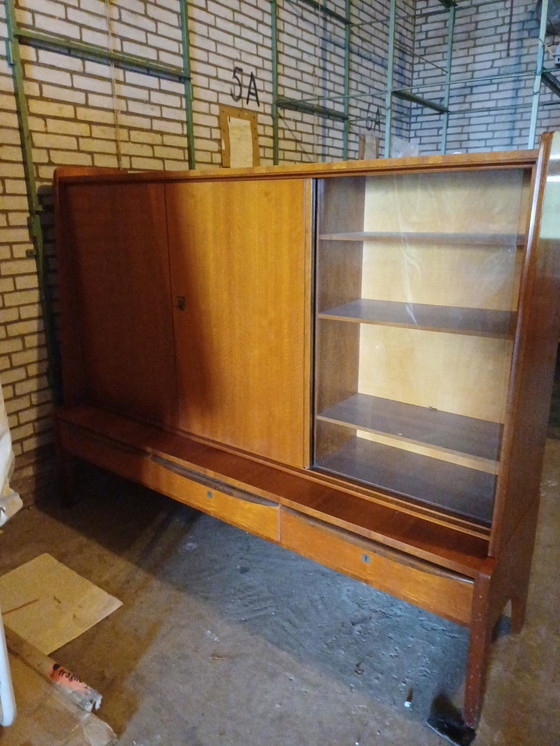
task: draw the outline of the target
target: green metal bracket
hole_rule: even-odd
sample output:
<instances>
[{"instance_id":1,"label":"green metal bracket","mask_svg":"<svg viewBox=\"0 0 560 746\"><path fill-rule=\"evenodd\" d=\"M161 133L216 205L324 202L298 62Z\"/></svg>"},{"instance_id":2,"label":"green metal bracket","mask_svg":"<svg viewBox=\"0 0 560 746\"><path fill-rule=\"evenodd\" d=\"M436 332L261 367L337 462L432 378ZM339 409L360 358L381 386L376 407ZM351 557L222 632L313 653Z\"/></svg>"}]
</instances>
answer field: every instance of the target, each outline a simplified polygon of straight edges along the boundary
<instances>
[{"instance_id":1,"label":"green metal bracket","mask_svg":"<svg viewBox=\"0 0 560 746\"><path fill-rule=\"evenodd\" d=\"M437 11L441 14L444 10L448 12L445 77L442 85L444 90L442 103L421 97L407 89L393 89L395 64L397 0L390 0L389 27L388 34L389 38L386 95L385 105L386 111L385 144L385 157L390 157L393 113L393 98L399 98L429 109L443 116L440 140L440 151L445 154L447 145L447 137L450 113L449 109L453 45L457 3L453 0L438 0L444 8ZM427 87L434 88L433 84Z\"/></svg>"},{"instance_id":2,"label":"green metal bracket","mask_svg":"<svg viewBox=\"0 0 560 746\"><path fill-rule=\"evenodd\" d=\"M433 110L439 113L445 113L448 111L446 107L438 102L426 99L416 95L408 91L398 89L393 91L393 96L422 106Z\"/></svg>"},{"instance_id":3,"label":"green metal bracket","mask_svg":"<svg viewBox=\"0 0 560 746\"><path fill-rule=\"evenodd\" d=\"M193 111L192 105L193 99L190 60L190 40L188 22L188 0L180 0L181 14L181 25L182 39L183 61L183 75L186 119L188 152L188 162L190 170L196 168Z\"/></svg>"},{"instance_id":4,"label":"green metal bracket","mask_svg":"<svg viewBox=\"0 0 560 746\"><path fill-rule=\"evenodd\" d=\"M47 272L43 231L41 221L42 207L39 201L33 160L32 139L29 123L29 113L24 87L24 75L20 52L17 23L15 13L14 0L6 0L6 15L10 56L10 64L12 68L21 144L29 213L28 226L31 241L34 247L33 252L27 252L35 257L37 269L40 301L44 322L45 337L48 359L47 377L57 399L60 397L60 381L58 359L56 350L55 329L54 320L48 295L48 287L46 279Z\"/></svg>"},{"instance_id":5,"label":"green metal bracket","mask_svg":"<svg viewBox=\"0 0 560 746\"><path fill-rule=\"evenodd\" d=\"M537 55L535 74L533 85L532 102L530 124L528 140L528 147L532 149L535 145L537 123L540 100L540 95L545 54L545 49L549 2L546 0L542 0Z\"/></svg>"},{"instance_id":6,"label":"green metal bracket","mask_svg":"<svg viewBox=\"0 0 560 746\"><path fill-rule=\"evenodd\" d=\"M553 73L549 71L542 72L542 81L544 85L552 91L555 95L560 96L560 83Z\"/></svg>"},{"instance_id":7,"label":"green metal bracket","mask_svg":"<svg viewBox=\"0 0 560 746\"><path fill-rule=\"evenodd\" d=\"M345 9L346 22L345 29L344 60L344 115L343 154L343 159L347 161L349 153L350 117L349 119L350 107L350 99L349 95L350 81L351 41L352 26L351 25L351 4L350 0L346 0Z\"/></svg>"},{"instance_id":8,"label":"green metal bracket","mask_svg":"<svg viewBox=\"0 0 560 746\"><path fill-rule=\"evenodd\" d=\"M334 120L343 121L347 121L347 115L332 109L303 101L282 97L278 97L277 101L277 105L279 108L311 114Z\"/></svg>"},{"instance_id":9,"label":"green metal bracket","mask_svg":"<svg viewBox=\"0 0 560 746\"><path fill-rule=\"evenodd\" d=\"M315 0L296 0L300 4L305 5L322 14L326 17L330 18L342 24L350 24L348 11L345 16L343 15L320 3Z\"/></svg>"},{"instance_id":10,"label":"green metal bracket","mask_svg":"<svg viewBox=\"0 0 560 746\"><path fill-rule=\"evenodd\" d=\"M78 56L106 63L113 63L118 66L128 69L155 74L161 77L177 80L183 80L186 76L183 68L154 62L138 56L107 49L101 46L73 40L61 35L43 33L15 26L13 36L18 40L31 46L50 49L54 51L72 53Z\"/></svg>"},{"instance_id":11,"label":"green metal bracket","mask_svg":"<svg viewBox=\"0 0 560 746\"><path fill-rule=\"evenodd\" d=\"M279 164L279 120L278 97L279 86L278 77L278 15L277 0L270 0L271 28L272 82L272 108L271 112L273 132L273 165Z\"/></svg>"},{"instance_id":12,"label":"green metal bracket","mask_svg":"<svg viewBox=\"0 0 560 746\"><path fill-rule=\"evenodd\" d=\"M397 5L397 0L391 0L389 14L387 71L385 105L385 127L384 154L385 158L390 157L391 150L393 109L393 92L394 70L396 25Z\"/></svg>"}]
</instances>

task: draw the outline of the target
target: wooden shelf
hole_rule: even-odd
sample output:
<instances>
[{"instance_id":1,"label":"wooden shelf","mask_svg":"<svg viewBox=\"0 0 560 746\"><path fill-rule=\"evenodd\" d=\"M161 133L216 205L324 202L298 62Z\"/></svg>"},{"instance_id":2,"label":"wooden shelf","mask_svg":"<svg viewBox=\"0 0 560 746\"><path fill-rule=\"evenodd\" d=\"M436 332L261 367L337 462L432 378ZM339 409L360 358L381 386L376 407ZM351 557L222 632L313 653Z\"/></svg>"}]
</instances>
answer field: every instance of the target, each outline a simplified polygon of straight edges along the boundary
<instances>
[{"instance_id":1,"label":"wooden shelf","mask_svg":"<svg viewBox=\"0 0 560 746\"><path fill-rule=\"evenodd\" d=\"M448 451L457 452L488 460L497 461L503 427L500 423L487 421L430 408L358 393L325 409L317 415L317 419L368 431L374 433L382 433L409 441L432 446Z\"/></svg>"},{"instance_id":2,"label":"wooden shelf","mask_svg":"<svg viewBox=\"0 0 560 746\"><path fill-rule=\"evenodd\" d=\"M459 245L470 245L494 247L511 247L523 245L525 238L524 234L508 233L455 233L433 232L413 232L409 231L397 232L367 231L351 231L349 232L325 233L319 235L320 240L347 241L381 241L441 243Z\"/></svg>"},{"instance_id":3,"label":"wooden shelf","mask_svg":"<svg viewBox=\"0 0 560 746\"><path fill-rule=\"evenodd\" d=\"M427 457L361 438L356 437L350 439L341 449L317 459L314 466L342 476L391 491L412 499L450 511L486 524L491 523L496 477L488 473Z\"/></svg>"},{"instance_id":4,"label":"wooden shelf","mask_svg":"<svg viewBox=\"0 0 560 746\"><path fill-rule=\"evenodd\" d=\"M480 309L437 305L363 299L358 299L317 314L322 319L410 328L419 328L425 330L474 335L505 338L513 336L513 328L516 316L515 312L499 310Z\"/></svg>"}]
</instances>

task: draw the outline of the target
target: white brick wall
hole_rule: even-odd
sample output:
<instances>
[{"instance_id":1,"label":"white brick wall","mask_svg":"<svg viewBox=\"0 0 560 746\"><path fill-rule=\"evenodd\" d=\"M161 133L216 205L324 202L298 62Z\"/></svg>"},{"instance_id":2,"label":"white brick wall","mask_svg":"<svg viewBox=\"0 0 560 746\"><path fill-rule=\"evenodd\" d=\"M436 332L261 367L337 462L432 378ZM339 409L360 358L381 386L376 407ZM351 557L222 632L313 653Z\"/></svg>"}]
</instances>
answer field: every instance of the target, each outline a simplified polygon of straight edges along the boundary
<instances>
[{"instance_id":1,"label":"white brick wall","mask_svg":"<svg viewBox=\"0 0 560 746\"><path fill-rule=\"evenodd\" d=\"M538 21L533 0L516 0L510 25L510 3L493 1L486 4L460 3L457 9L452 71L453 80L467 82L451 87L448 151L467 151L524 148L528 146L529 125L534 71L536 67L538 39ZM417 56L414 71L415 84L439 81L433 64L445 65L445 13L429 15L434 9L434 2L423 0L417 4L416 48ZM410 134L418 139L423 153L438 151L441 117L425 117L426 111L414 106ZM537 133L560 127L560 99L542 87ZM437 84L426 97L441 100L443 88ZM553 50L560 41L560 37L548 35L547 43ZM476 77L502 76L498 80L476 83ZM547 54L547 60L550 64L553 60Z\"/></svg>"}]
</instances>

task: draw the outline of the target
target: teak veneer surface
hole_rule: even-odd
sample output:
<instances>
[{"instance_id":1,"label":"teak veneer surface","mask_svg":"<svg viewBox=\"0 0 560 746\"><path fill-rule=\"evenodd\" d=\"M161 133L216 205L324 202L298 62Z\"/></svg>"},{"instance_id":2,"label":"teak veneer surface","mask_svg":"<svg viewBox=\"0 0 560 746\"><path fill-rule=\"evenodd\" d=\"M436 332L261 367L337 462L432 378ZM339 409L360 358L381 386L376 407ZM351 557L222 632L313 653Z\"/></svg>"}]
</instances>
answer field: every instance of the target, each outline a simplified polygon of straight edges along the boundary
<instances>
[{"instance_id":1,"label":"teak veneer surface","mask_svg":"<svg viewBox=\"0 0 560 746\"><path fill-rule=\"evenodd\" d=\"M532 166L537 158L538 150L519 150L478 153L435 155L405 158L396 158L356 161L338 161L323 163L284 164L232 169L212 168L201 170L132 172L123 169L120 173L103 173L101 168L94 178L100 183L142 181L183 182L189 180L197 181L228 180L260 179L313 178L347 175L368 175L374 173L405 173L417 171L446 171L454 168L466 170L473 168L477 169L513 168ZM86 174L75 173L65 177L66 183L79 183L92 178Z\"/></svg>"},{"instance_id":2,"label":"teak veneer surface","mask_svg":"<svg viewBox=\"0 0 560 746\"><path fill-rule=\"evenodd\" d=\"M176 183L166 185L166 211L169 240L178 383L178 425L182 430L294 466L305 467L309 461L308 427L309 397L309 361L306 355L307 311L311 249L307 234L308 196L306 181L283 180L272 182Z\"/></svg>"},{"instance_id":3,"label":"teak veneer surface","mask_svg":"<svg viewBox=\"0 0 560 746\"><path fill-rule=\"evenodd\" d=\"M489 524L492 516L494 490L496 478L493 474L381 443L362 437L356 437L349 440L342 448L316 460L316 466L411 498Z\"/></svg>"},{"instance_id":4,"label":"teak veneer surface","mask_svg":"<svg viewBox=\"0 0 560 746\"><path fill-rule=\"evenodd\" d=\"M94 408L84 407L63 407L58 410L58 419L70 428L91 434L93 438L102 438L118 452L120 446L140 454L153 455L174 461L181 466L215 479L224 484L238 487L250 493L278 503L333 524L362 536L412 554L460 573L473 576L484 566L488 545L486 540L417 516L405 514L398 510L363 498L314 479L306 470L288 470L179 435L172 434L134 420ZM95 447L92 440L90 460L95 461ZM72 452L72 438L68 437L67 448ZM140 473L135 481L146 482ZM147 462L144 468L149 473Z\"/></svg>"},{"instance_id":5,"label":"teak veneer surface","mask_svg":"<svg viewBox=\"0 0 560 746\"><path fill-rule=\"evenodd\" d=\"M511 336L515 314L509 311L443 306L436 305L367 299L358 299L337 307L322 311L319 316L326 319L330 318L348 322L367 323L464 334L504 337Z\"/></svg>"},{"instance_id":6,"label":"teak veneer surface","mask_svg":"<svg viewBox=\"0 0 560 746\"><path fill-rule=\"evenodd\" d=\"M358 428L381 432L411 440L483 458L497 459L503 426L499 423L482 420L446 412L429 407L425 407L363 394L356 394L341 402L338 402L318 413L318 417L343 424L350 424Z\"/></svg>"},{"instance_id":7,"label":"teak veneer surface","mask_svg":"<svg viewBox=\"0 0 560 746\"><path fill-rule=\"evenodd\" d=\"M60 215L59 229L64 237L58 248L62 290L61 294L63 347L70 352L62 356L66 401L87 400L169 426L174 426L177 393L174 365L174 341L169 295L170 280L166 249L163 185L146 183L98 185L94 182L65 188L64 215Z\"/></svg>"}]
</instances>

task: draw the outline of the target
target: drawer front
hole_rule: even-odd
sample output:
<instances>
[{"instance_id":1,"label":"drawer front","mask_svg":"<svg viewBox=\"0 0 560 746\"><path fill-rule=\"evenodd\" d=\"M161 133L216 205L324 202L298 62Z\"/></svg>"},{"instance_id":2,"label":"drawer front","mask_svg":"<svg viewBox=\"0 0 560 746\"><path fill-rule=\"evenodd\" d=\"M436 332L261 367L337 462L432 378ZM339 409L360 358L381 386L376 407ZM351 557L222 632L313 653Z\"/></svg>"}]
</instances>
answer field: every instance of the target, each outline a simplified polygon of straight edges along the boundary
<instances>
[{"instance_id":1,"label":"drawer front","mask_svg":"<svg viewBox=\"0 0 560 746\"><path fill-rule=\"evenodd\" d=\"M201 474L196 474L176 463L162 458L153 457L150 462L150 486L155 490L256 535L275 542L279 541L279 507L276 503L243 492L218 482Z\"/></svg>"},{"instance_id":2,"label":"drawer front","mask_svg":"<svg viewBox=\"0 0 560 746\"><path fill-rule=\"evenodd\" d=\"M362 538L351 533L284 508L281 515L281 542L283 546L338 571L363 581L385 592L458 623L470 624L473 589L473 580Z\"/></svg>"},{"instance_id":3,"label":"drawer front","mask_svg":"<svg viewBox=\"0 0 560 746\"><path fill-rule=\"evenodd\" d=\"M106 469L132 481L146 485L152 486L143 478L149 458L148 453L122 443L74 426L59 420L57 429L60 446L69 453Z\"/></svg>"}]
</instances>

